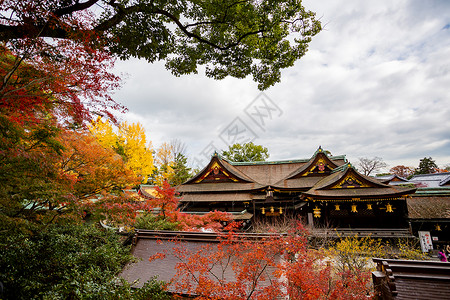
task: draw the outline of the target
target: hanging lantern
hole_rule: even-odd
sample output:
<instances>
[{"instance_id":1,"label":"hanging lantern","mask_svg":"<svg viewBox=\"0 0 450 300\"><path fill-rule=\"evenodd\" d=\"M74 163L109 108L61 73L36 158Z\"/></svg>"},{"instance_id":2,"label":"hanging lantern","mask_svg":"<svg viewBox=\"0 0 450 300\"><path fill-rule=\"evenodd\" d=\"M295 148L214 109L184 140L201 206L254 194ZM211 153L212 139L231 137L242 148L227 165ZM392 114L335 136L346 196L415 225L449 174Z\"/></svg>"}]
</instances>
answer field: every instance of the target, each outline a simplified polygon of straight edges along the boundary
<instances>
[{"instance_id":1,"label":"hanging lantern","mask_svg":"<svg viewBox=\"0 0 450 300\"><path fill-rule=\"evenodd\" d=\"M335 204L335 209L336 211L340 211L340 205L339 204Z\"/></svg>"},{"instance_id":2,"label":"hanging lantern","mask_svg":"<svg viewBox=\"0 0 450 300\"><path fill-rule=\"evenodd\" d=\"M321 216L321 209L316 206L313 210L314 217L316 218L320 218Z\"/></svg>"},{"instance_id":3,"label":"hanging lantern","mask_svg":"<svg viewBox=\"0 0 450 300\"><path fill-rule=\"evenodd\" d=\"M357 210L357 205L356 204L352 204L351 207L351 212L355 213L359 212Z\"/></svg>"},{"instance_id":4,"label":"hanging lantern","mask_svg":"<svg viewBox=\"0 0 450 300\"><path fill-rule=\"evenodd\" d=\"M392 205L389 203L386 205L386 212L393 213L394 212L393 209Z\"/></svg>"},{"instance_id":5,"label":"hanging lantern","mask_svg":"<svg viewBox=\"0 0 450 300\"><path fill-rule=\"evenodd\" d=\"M368 210L372 210L372 204L367 204L367 208Z\"/></svg>"},{"instance_id":6,"label":"hanging lantern","mask_svg":"<svg viewBox=\"0 0 450 300\"><path fill-rule=\"evenodd\" d=\"M264 216L265 212L265 208L263 208L265 207L261 208L261 212Z\"/></svg>"},{"instance_id":7,"label":"hanging lantern","mask_svg":"<svg viewBox=\"0 0 450 300\"><path fill-rule=\"evenodd\" d=\"M442 230L439 224L436 224L435 226L435 230L438 231L442 231Z\"/></svg>"},{"instance_id":8,"label":"hanging lantern","mask_svg":"<svg viewBox=\"0 0 450 300\"><path fill-rule=\"evenodd\" d=\"M274 213L274 207L272 207L274 206L270 207L270 212L273 213Z\"/></svg>"},{"instance_id":9,"label":"hanging lantern","mask_svg":"<svg viewBox=\"0 0 450 300\"><path fill-rule=\"evenodd\" d=\"M283 214L283 212L282 207L279 207L279 214Z\"/></svg>"}]
</instances>

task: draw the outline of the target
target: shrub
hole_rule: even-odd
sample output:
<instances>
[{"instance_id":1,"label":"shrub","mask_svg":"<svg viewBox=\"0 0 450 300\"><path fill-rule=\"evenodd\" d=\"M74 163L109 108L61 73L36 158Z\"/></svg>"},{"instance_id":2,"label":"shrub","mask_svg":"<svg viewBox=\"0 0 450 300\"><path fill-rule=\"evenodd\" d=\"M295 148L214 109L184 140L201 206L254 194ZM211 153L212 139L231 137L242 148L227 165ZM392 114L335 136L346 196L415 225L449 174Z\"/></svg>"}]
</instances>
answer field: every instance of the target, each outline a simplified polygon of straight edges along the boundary
<instances>
[{"instance_id":1,"label":"shrub","mask_svg":"<svg viewBox=\"0 0 450 300\"><path fill-rule=\"evenodd\" d=\"M161 216L149 214L147 214L138 218L137 218L136 222L134 226L138 229L157 230L178 230L179 224L179 222L171 222L165 218Z\"/></svg>"},{"instance_id":2,"label":"shrub","mask_svg":"<svg viewBox=\"0 0 450 300\"><path fill-rule=\"evenodd\" d=\"M49 227L34 232L30 235L22 234L15 234L1 239L0 244L1 249L0 258L0 280L4 285L4 295L6 299L116 299L122 296L128 299L165 299L166 295L162 290L162 283L154 281L147 284L144 289L133 291L128 283L124 282L117 284L116 276L132 258L128 247L124 247L118 240L118 236L111 232L103 231L91 225L50 225Z\"/></svg>"}]
</instances>

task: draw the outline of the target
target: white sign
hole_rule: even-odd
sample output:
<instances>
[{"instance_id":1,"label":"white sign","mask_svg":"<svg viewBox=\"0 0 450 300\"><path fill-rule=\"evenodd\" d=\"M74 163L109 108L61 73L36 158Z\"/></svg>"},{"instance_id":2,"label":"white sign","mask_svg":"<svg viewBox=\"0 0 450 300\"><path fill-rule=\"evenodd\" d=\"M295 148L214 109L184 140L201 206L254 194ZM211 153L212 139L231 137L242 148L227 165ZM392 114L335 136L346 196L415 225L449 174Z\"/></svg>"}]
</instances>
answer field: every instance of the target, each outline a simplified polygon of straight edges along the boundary
<instances>
[{"instance_id":1,"label":"white sign","mask_svg":"<svg viewBox=\"0 0 450 300\"><path fill-rule=\"evenodd\" d=\"M428 252L429 250L433 250L432 239L429 231L420 231L418 232L421 246L423 252Z\"/></svg>"}]
</instances>

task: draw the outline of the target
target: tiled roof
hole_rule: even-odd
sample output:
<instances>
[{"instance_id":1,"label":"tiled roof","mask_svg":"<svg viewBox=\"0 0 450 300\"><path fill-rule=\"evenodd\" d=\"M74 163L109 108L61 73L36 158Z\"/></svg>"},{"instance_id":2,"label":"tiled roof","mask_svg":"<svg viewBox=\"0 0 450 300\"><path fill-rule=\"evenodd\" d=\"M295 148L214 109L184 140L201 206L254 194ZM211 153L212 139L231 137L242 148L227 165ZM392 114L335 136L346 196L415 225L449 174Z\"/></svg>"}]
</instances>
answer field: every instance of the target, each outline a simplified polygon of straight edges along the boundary
<instances>
[{"instance_id":1,"label":"tiled roof","mask_svg":"<svg viewBox=\"0 0 450 300\"><path fill-rule=\"evenodd\" d=\"M160 239L152 237L151 231L144 231L141 238L138 230L134 240L134 246L131 253L137 258L137 261L128 264L119 275L131 284L137 282L132 286L141 288L145 282L156 276L158 280L169 282L173 278L176 273L176 265L181 262L174 254L173 248L182 248L192 253L206 246L210 247L211 251L216 251L217 243L217 234L212 233L188 232L174 232L169 234L179 234L180 240L176 241L172 241L173 238L168 239L164 239L164 231L161 231L162 234ZM265 280L261 280L257 283L262 287L269 285L269 281L275 278L271 275L274 269L269 267L264 274ZM235 275L231 267L225 269L224 277L228 282L235 281ZM220 263L213 267L212 272L216 274L221 274L222 270ZM160 253L166 256L162 259L157 259L149 261L150 256ZM169 285L168 292L180 292L175 290L174 285ZM145 232L150 232L147 238ZM239 236L243 236L246 234L241 234ZM189 237L190 236L195 236L195 238ZM158 236L158 232L154 231Z\"/></svg>"},{"instance_id":2,"label":"tiled roof","mask_svg":"<svg viewBox=\"0 0 450 300\"><path fill-rule=\"evenodd\" d=\"M416 175L411 178L410 181L421 186L422 187L439 187L448 184L450 181L450 172L443 172L445 173L440 173L424 174Z\"/></svg>"},{"instance_id":3,"label":"tiled roof","mask_svg":"<svg viewBox=\"0 0 450 300\"><path fill-rule=\"evenodd\" d=\"M399 176L395 174L391 174L391 175L378 176L374 177L373 178L382 182L383 183L391 185L401 185L411 183L410 181L405 178Z\"/></svg>"},{"instance_id":4,"label":"tiled roof","mask_svg":"<svg viewBox=\"0 0 450 300\"><path fill-rule=\"evenodd\" d=\"M317 182L317 178L310 180L308 177L301 180L288 180L287 178L292 176L304 167L309 165L319 153L327 156L323 152L319 152L321 148L309 159L304 159L280 161L256 162L232 162L222 158L217 153L213 156L209 164L195 176L177 188L180 193L195 192L205 192L217 190L223 191L246 190L252 190L269 186L281 188L298 188L302 189L309 188ZM237 182L196 182L201 178L201 174L205 174L212 163L217 162L230 173L236 177L248 182L247 183ZM330 164L339 165L346 162L345 156L343 156L325 157L331 161ZM249 182L255 185L251 186Z\"/></svg>"},{"instance_id":5,"label":"tiled roof","mask_svg":"<svg viewBox=\"0 0 450 300\"><path fill-rule=\"evenodd\" d=\"M250 193L209 193L205 194L201 193L197 193L195 194L185 194L180 200L180 202L205 202L228 201L253 201L254 195Z\"/></svg>"},{"instance_id":6,"label":"tiled roof","mask_svg":"<svg viewBox=\"0 0 450 300\"><path fill-rule=\"evenodd\" d=\"M119 276L123 278L130 283L136 282L134 286L140 288L144 285L145 282L156 276L158 280L169 282L176 273L176 266L179 261L178 259L169 253L173 248L177 246L177 243L169 241L160 242L160 241L152 239L139 239L133 249L132 254L134 257L138 258L138 260L126 266ZM192 250L199 249L201 246L209 244L205 242L191 242L186 244L186 247ZM150 262L149 259L151 256L159 253L166 254L165 259L155 259ZM173 287L168 290L174 292Z\"/></svg>"},{"instance_id":7,"label":"tiled roof","mask_svg":"<svg viewBox=\"0 0 450 300\"><path fill-rule=\"evenodd\" d=\"M391 198L400 197L400 196L413 193L416 189L412 188L406 188L390 186L382 183L374 178L360 174L349 164L338 168L342 169L322 179L308 191L304 192L304 196L324 198L360 198L358 197L367 198L374 198L378 197L385 198ZM354 177L362 182L367 187L337 188L331 188L349 176L353 178Z\"/></svg>"},{"instance_id":8,"label":"tiled roof","mask_svg":"<svg viewBox=\"0 0 450 300\"><path fill-rule=\"evenodd\" d=\"M273 185L279 181L285 178L292 172L300 167L306 163L296 163L276 164L247 165L236 165L235 167L247 175L251 178L256 182L262 185Z\"/></svg>"},{"instance_id":9,"label":"tiled roof","mask_svg":"<svg viewBox=\"0 0 450 300\"><path fill-rule=\"evenodd\" d=\"M407 199L408 215L410 219L450 219L450 195L446 196L415 196Z\"/></svg>"},{"instance_id":10,"label":"tiled roof","mask_svg":"<svg viewBox=\"0 0 450 300\"><path fill-rule=\"evenodd\" d=\"M278 182L273 185L274 188L293 189L308 189L312 187L319 181L324 177L313 176L315 177L308 177L298 178L292 179L282 180Z\"/></svg>"},{"instance_id":11,"label":"tiled roof","mask_svg":"<svg viewBox=\"0 0 450 300\"><path fill-rule=\"evenodd\" d=\"M230 191L245 191L256 190L264 188L264 186L260 184L254 183L234 183L218 182L216 183L210 183L188 184L184 184L177 187L177 191L181 193L192 192L210 192L221 191L225 192Z\"/></svg>"}]
</instances>

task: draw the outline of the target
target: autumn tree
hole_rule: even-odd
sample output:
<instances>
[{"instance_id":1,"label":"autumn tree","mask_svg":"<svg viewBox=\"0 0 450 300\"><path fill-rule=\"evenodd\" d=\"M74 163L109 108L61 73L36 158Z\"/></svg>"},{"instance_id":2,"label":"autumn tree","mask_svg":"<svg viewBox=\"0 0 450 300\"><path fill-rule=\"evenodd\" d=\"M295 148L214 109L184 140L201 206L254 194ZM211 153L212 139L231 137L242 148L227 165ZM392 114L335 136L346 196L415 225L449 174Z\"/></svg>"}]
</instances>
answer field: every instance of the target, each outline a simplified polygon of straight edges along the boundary
<instances>
[{"instance_id":1,"label":"autumn tree","mask_svg":"<svg viewBox=\"0 0 450 300\"><path fill-rule=\"evenodd\" d=\"M176 76L198 72L198 65L205 65L207 76L218 79L228 76L243 78L251 74L262 90L280 81L281 70L291 66L306 53L310 41L321 29L321 25L313 12L307 10L301 5L301 1L279 1L271 2L247 1L241 2L216 0L207 2L186 0L180 1L149 1L145 0L127 1L87 0L83 1L75 0L40 1L34 0L7 0L1 2L0 41L4 42L40 38L40 42L51 46L52 40L70 40L103 52L111 53L122 59L133 57L143 58L150 62L161 60L166 61L166 67Z\"/></svg>"},{"instance_id":2,"label":"autumn tree","mask_svg":"<svg viewBox=\"0 0 450 300\"><path fill-rule=\"evenodd\" d=\"M152 173L154 166L151 143L146 140L145 130L140 123L135 123L129 124L126 122L122 122L119 127L119 144L120 150L123 150L123 154L128 167L141 177L145 178Z\"/></svg>"},{"instance_id":3,"label":"autumn tree","mask_svg":"<svg viewBox=\"0 0 450 300\"><path fill-rule=\"evenodd\" d=\"M172 139L169 143L165 142L157 149L155 157L157 169L156 168L151 182L157 185L161 185L163 181L168 181L171 186L179 185L191 177L190 169L187 165L186 148L186 144L177 139Z\"/></svg>"},{"instance_id":4,"label":"autumn tree","mask_svg":"<svg viewBox=\"0 0 450 300\"><path fill-rule=\"evenodd\" d=\"M135 174L141 178L141 181L145 181L154 170L153 150L150 142L147 142L145 131L140 123L134 123L130 124L126 122L122 122L116 127L108 120L104 120L101 118L97 118L97 120L91 122L89 129L103 146L107 148L113 149L122 156L128 168L132 170Z\"/></svg>"},{"instance_id":5,"label":"autumn tree","mask_svg":"<svg viewBox=\"0 0 450 300\"><path fill-rule=\"evenodd\" d=\"M165 253L151 257L150 260L173 256L180 261L177 265L176 274L172 280L173 287L180 293L196 295L202 299L277 299L281 298L298 299L366 299L371 293L368 283L370 282L370 272L356 272L343 275L338 270L334 270L331 264L327 264L323 252L308 249L307 240L307 233L300 225L285 234L269 234L259 237L248 237L237 234L232 230L225 234L219 236L219 243L212 243L192 249L188 249L181 243Z\"/></svg>"},{"instance_id":6,"label":"autumn tree","mask_svg":"<svg viewBox=\"0 0 450 300\"><path fill-rule=\"evenodd\" d=\"M387 165L383 160L383 159L379 157L367 158L360 157L359 160L358 165L360 169L359 169L364 175L369 176L372 172L376 172L383 168L387 167Z\"/></svg>"},{"instance_id":7,"label":"autumn tree","mask_svg":"<svg viewBox=\"0 0 450 300\"><path fill-rule=\"evenodd\" d=\"M215 231L219 231L223 229L223 222L228 223L232 221L232 215L227 212L215 211L209 212L203 215L197 215L181 212L179 205L180 198L175 188L170 186L170 185L165 179L161 186L155 186L156 196L151 198L147 199L141 209L142 213L135 225L142 229L176 230L191 231L198 231L202 229L206 229Z\"/></svg>"},{"instance_id":8,"label":"autumn tree","mask_svg":"<svg viewBox=\"0 0 450 300\"><path fill-rule=\"evenodd\" d=\"M16 122L40 122L50 116L57 117L59 122L63 124L77 126L91 119L93 115L103 115L113 119L112 110L124 111L125 108L116 103L110 96L111 92L119 87L119 78L107 71L113 64L112 58L106 54L93 51L77 45L69 40L59 40L46 48L35 45L26 45L23 53L18 49L9 49L4 44L0 45L0 108L2 112Z\"/></svg>"},{"instance_id":9,"label":"autumn tree","mask_svg":"<svg viewBox=\"0 0 450 300\"><path fill-rule=\"evenodd\" d=\"M434 173L438 167L437 166L434 160L430 157L424 157L422 160L421 158L418 168L415 169L415 173L413 174L427 174Z\"/></svg>"},{"instance_id":10,"label":"autumn tree","mask_svg":"<svg viewBox=\"0 0 450 300\"><path fill-rule=\"evenodd\" d=\"M413 175L414 173L414 168L412 167L408 167L403 165L399 165L390 169L390 173L391 173L404 178L407 178Z\"/></svg>"},{"instance_id":11,"label":"autumn tree","mask_svg":"<svg viewBox=\"0 0 450 300\"><path fill-rule=\"evenodd\" d=\"M161 186L165 180L166 181L171 182L174 175L174 171L175 159L173 148L170 143L164 142L158 148L155 155L155 159L157 167L153 175L153 181L155 185Z\"/></svg>"},{"instance_id":12,"label":"autumn tree","mask_svg":"<svg viewBox=\"0 0 450 300\"><path fill-rule=\"evenodd\" d=\"M229 146L228 150L222 151L222 156L227 159L236 162L246 162L261 161L265 161L269 156L268 149L260 145L256 145L252 142L243 144L239 144L239 143Z\"/></svg>"}]
</instances>

